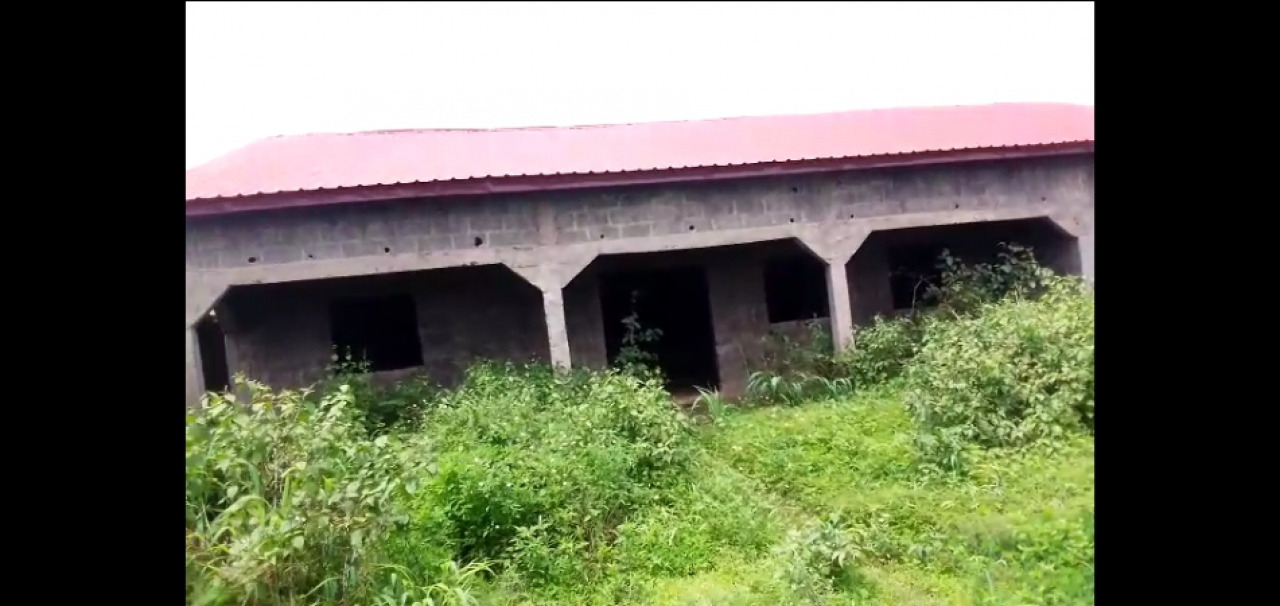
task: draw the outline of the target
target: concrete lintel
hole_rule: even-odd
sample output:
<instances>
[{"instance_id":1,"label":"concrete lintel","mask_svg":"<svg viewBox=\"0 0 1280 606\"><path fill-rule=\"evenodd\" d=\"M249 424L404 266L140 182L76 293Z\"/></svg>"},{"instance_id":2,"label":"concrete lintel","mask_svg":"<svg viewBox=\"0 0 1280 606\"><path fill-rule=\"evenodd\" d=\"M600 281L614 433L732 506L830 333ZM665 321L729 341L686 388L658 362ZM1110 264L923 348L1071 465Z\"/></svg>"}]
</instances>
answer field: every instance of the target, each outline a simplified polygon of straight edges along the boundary
<instances>
[{"instance_id":1,"label":"concrete lintel","mask_svg":"<svg viewBox=\"0 0 1280 606\"><path fill-rule=\"evenodd\" d=\"M535 253L528 253L504 262L507 267L543 292L562 289L588 265L596 256L588 251L581 251L574 254L564 254L544 257Z\"/></svg>"},{"instance_id":2,"label":"concrete lintel","mask_svg":"<svg viewBox=\"0 0 1280 606\"><path fill-rule=\"evenodd\" d=\"M824 261L829 265L843 267L866 240L870 233L867 229L859 227L839 226L824 226L798 236L797 240L813 254Z\"/></svg>"}]
</instances>

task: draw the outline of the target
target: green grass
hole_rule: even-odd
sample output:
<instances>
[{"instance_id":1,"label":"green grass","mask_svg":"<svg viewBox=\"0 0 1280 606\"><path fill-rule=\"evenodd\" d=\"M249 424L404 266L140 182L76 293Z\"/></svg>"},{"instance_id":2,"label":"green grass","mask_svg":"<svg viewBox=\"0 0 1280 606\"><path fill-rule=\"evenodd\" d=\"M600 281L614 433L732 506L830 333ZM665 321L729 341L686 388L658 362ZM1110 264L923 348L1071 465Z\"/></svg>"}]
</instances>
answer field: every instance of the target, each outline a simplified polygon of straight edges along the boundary
<instances>
[{"instance_id":1,"label":"green grass","mask_svg":"<svg viewBox=\"0 0 1280 606\"><path fill-rule=\"evenodd\" d=\"M688 483L675 489L671 503L646 509L622 528L611 564L612 573L594 583L532 592L517 590L490 594L493 604L589 604L732 605L824 603L829 604L939 605L1092 604L1093 438L1077 437L1057 446L979 453L965 477L922 474L911 442L912 424L897 388L885 388L844 400L730 413L697 433L703 452ZM857 585L813 597L797 595L776 579L781 562L774 550L788 532L819 516L838 512L864 544Z\"/></svg>"},{"instance_id":2,"label":"green grass","mask_svg":"<svg viewBox=\"0 0 1280 606\"><path fill-rule=\"evenodd\" d=\"M712 456L782 500L811 515L838 512L861 530L869 553L864 571L877 590L871 604L939 604L1092 603L1093 438L1077 437L1051 448L979 452L965 478L920 474L912 444L912 424L897 390L888 388L843 401L818 403L797 408L762 409L731 416L702 436Z\"/></svg>"},{"instance_id":3,"label":"green grass","mask_svg":"<svg viewBox=\"0 0 1280 606\"><path fill-rule=\"evenodd\" d=\"M1093 604L1093 437L1081 432L1035 446L970 450L962 472L944 472L929 466L914 442L920 430L904 401L908 387L895 382L843 398L788 407L726 408L711 418L672 424L669 405L655 391L635 390L625 377L587 377L576 383L537 373L514 379L504 369L477 372L476 387L461 390L427 418L422 431L395 435L385 445L387 472L367 461L367 484L385 485L384 477L399 477L405 486L420 484L408 497L410 524L388 521L365 532L379 537L358 585L328 586L303 598L257 597L250 604L364 604L341 595L379 590L388 595L378 604L559 604L752 605L801 604L966 605ZM806 542L791 535L829 519L854 546L846 569L829 579L794 570L808 549L828 548L831 538ZM281 433L263 432L242 419L228 424L236 445L253 436L292 446L283 454L295 459L298 447L333 449L315 429L275 423ZM257 540L257 551L268 545L341 547L347 539L323 525L310 531ZM214 527L258 529L265 519L306 519L290 513L286 498L273 512ZM298 566L334 561L330 579L349 574L351 564L300 553ZM300 593L325 574L293 566ZM350 429L329 429L347 443L362 444L355 415ZM484 562L488 571L450 572L450 562ZM329 417L300 411L282 418L304 424ZM374 522L395 509L384 503L368 512ZM652 471L654 453L668 453L666 466ZM310 489L323 496L330 484L319 476ZM402 601L405 595L436 595L436 601ZM422 589L416 594L399 587L410 578ZM466 600L444 601L460 588ZM205 604L240 603L214 597Z\"/></svg>"}]
</instances>

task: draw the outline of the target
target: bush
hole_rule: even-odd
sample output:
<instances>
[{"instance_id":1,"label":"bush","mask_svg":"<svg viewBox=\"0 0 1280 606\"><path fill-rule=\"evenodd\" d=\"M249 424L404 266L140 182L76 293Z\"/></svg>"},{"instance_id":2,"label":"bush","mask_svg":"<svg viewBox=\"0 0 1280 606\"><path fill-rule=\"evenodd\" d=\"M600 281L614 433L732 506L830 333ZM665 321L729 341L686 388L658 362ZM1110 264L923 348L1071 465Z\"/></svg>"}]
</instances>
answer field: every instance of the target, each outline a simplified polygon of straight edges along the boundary
<instances>
[{"instance_id":1,"label":"bush","mask_svg":"<svg viewBox=\"0 0 1280 606\"><path fill-rule=\"evenodd\" d=\"M366 597L379 576L374 546L397 520L396 501L411 489L414 479L425 473L425 460L408 456L409 448L394 435L369 439L351 390L344 386L322 395L291 391L274 393L258 383L237 381L250 400L242 404L232 395L209 394L202 410L188 417L186 433L186 490L188 603L291 603L307 594L334 603Z\"/></svg>"},{"instance_id":2,"label":"bush","mask_svg":"<svg viewBox=\"0 0 1280 606\"><path fill-rule=\"evenodd\" d=\"M856 566L863 557L858 538L841 520L839 514L832 514L818 519L792 532L778 550L778 560L782 565L778 572L779 578L793 595L807 602L818 602L820 598L836 589L847 591L861 589L865 598L869 588L862 585Z\"/></svg>"},{"instance_id":3,"label":"bush","mask_svg":"<svg viewBox=\"0 0 1280 606\"><path fill-rule=\"evenodd\" d=\"M474 367L457 390L444 395L426 412L423 427L439 449L439 473L414 501L414 522L398 540L407 546L431 541L446 544L464 560L491 560L505 563L505 568L534 582L551 582L582 573L582 563L607 551L618 526L641 505L661 502L664 487L683 473L696 450L685 418L671 404L670 398L656 381L614 371L599 373L559 373L547 368L491 364Z\"/></svg>"},{"instance_id":4,"label":"bush","mask_svg":"<svg viewBox=\"0 0 1280 606\"><path fill-rule=\"evenodd\" d=\"M373 433L383 433L398 428L411 426L420 419L425 406L439 395L441 389L424 375L409 375L397 381L378 380L369 371L369 363L350 354L335 352L331 358L328 376L315 387L323 393L345 386L352 392L355 407L358 411L367 430Z\"/></svg>"},{"instance_id":5,"label":"bush","mask_svg":"<svg viewBox=\"0 0 1280 606\"><path fill-rule=\"evenodd\" d=\"M855 349L839 358L840 370L848 376L855 385L866 387L885 383L900 376L909 363L914 359L923 338L925 324L923 315L911 314L904 316L889 318L877 316L871 325L857 330L855 334Z\"/></svg>"},{"instance_id":6,"label":"bush","mask_svg":"<svg viewBox=\"0 0 1280 606\"><path fill-rule=\"evenodd\" d=\"M955 467L965 443L986 447L1023 445L1077 431L1091 429L1094 409L1094 301L1087 287L1074 278L1054 278L1041 281L1042 295L1032 300L1013 295L997 302L977 305L974 314L947 320L934 317L928 323L922 346L908 372L907 403L925 431L921 445L939 461Z\"/></svg>"}]
</instances>

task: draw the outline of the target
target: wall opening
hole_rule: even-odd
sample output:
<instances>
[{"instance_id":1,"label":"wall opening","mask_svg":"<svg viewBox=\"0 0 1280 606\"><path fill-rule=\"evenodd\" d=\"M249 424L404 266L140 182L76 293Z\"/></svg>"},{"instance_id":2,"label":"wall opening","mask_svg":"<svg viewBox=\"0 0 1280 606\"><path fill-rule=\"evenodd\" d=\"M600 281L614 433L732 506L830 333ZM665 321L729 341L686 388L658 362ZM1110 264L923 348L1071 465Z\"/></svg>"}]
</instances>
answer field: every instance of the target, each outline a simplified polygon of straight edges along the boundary
<instances>
[{"instance_id":1,"label":"wall opening","mask_svg":"<svg viewBox=\"0 0 1280 606\"><path fill-rule=\"evenodd\" d=\"M330 306L330 323L332 342L341 356L350 355L357 359L366 361L371 372L397 370L423 366L423 356L414 298L407 293L386 296L346 297L333 300Z\"/></svg>"},{"instance_id":2,"label":"wall opening","mask_svg":"<svg viewBox=\"0 0 1280 606\"><path fill-rule=\"evenodd\" d=\"M768 320L770 324L810 320L829 317L825 264L808 253L798 252L771 258L764 265L764 285Z\"/></svg>"},{"instance_id":3,"label":"wall opening","mask_svg":"<svg viewBox=\"0 0 1280 606\"><path fill-rule=\"evenodd\" d=\"M895 247L887 253L890 266L889 287L894 311L930 306L933 302L927 298L930 286L937 286L941 284L941 271L937 268L943 249L929 245Z\"/></svg>"},{"instance_id":4,"label":"wall opening","mask_svg":"<svg viewBox=\"0 0 1280 606\"><path fill-rule=\"evenodd\" d=\"M941 273L938 267L940 255L945 251L965 263L997 263L1002 242L1029 247L1039 263L1063 274L1079 274L1078 247L1076 238L1063 232L1047 219L1033 219L956 224L876 232L864 243L863 248L878 247L883 251L888 271L888 287L893 310L906 310L915 307L927 307L933 303L925 297L930 285L940 285Z\"/></svg>"},{"instance_id":5,"label":"wall opening","mask_svg":"<svg viewBox=\"0 0 1280 606\"><path fill-rule=\"evenodd\" d=\"M195 324L197 345L199 352L203 382L206 391L217 392L226 392L230 386L230 375L227 361L225 337L224 332L213 315L207 315Z\"/></svg>"},{"instance_id":6,"label":"wall opening","mask_svg":"<svg viewBox=\"0 0 1280 606\"><path fill-rule=\"evenodd\" d=\"M601 310L604 326L607 359L611 364L615 362L622 345L625 328L622 320L635 312L641 327L657 329L662 332L660 339L641 348L657 357L657 364L665 375L670 391L685 391L694 387L717 388L719 384L714 336L706 275L701 267L679 268L621 272L602 275L600 279Z\"/></svg>"}]
</instances>

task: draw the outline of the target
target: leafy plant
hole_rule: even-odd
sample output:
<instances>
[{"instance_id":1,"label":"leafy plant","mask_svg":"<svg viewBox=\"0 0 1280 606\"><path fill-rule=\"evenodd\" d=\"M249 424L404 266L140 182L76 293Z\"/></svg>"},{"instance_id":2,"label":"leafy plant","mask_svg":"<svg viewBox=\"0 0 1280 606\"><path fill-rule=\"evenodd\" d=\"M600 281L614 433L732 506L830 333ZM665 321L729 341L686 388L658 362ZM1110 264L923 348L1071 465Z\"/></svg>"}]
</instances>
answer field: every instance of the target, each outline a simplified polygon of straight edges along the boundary
<instances>
[{"instance_id":1,"label":"leafy plant","mask_svg":"<svg viewBox=\"0 0 1280 606\"><path fill-rule=\"evenodd\" d=\"M492 560L542 583L551 582L562 570L580 571L581 552L598 553L608 547L616 527L641 505L655 503L666 483L684 472L694 451L688 423L656 380L618 371L557 373L546 368L491 364L471 368L463 385L437 400L422 425L440 449L439 473L414 503L415 519L408 532L427 540L446 540L463 561ZM574 564L567 569L552 563L566 558Z\"/></svg>"},{"instance_id":2,"label":"leafy plant","mask_svg":"<svg viewBox=\"0 0 1280 606\"><path fill-rule=\"evenodd\" d=\"M218 596L254 601L286 601L314 595L337 601L366 594L377 553L371 548L398 520L397 498L415 489L411 479L427 474L429 461L420 454L409 456L409 446L394 435L368 439L351 389L343 385L314 399L309 392L272 391L264 385L237 377L238 391L249 394L249 402L237 402L235 394L208 394L201 410L187 417L186 467L187 566L191 599L198 601Z\"/></svg>"},{"instance_id":3,"label":"leafy plant","mask_svg":"<svg viewBox=\"0 0 1280 606\"><path fill-rule=\"evenodd\" d=\"M1094 348L1093 299L1086 286L1071 277L1042 281L1044 293L1033 301L1013 295L997 303L980 304L973 315L949 321L934 320L929 323L924 342L907 374L910 387L906 401L927 433L922 440L926 448L943 457L948 467L958 466L963 443L987 447L1022 445L1092 428L1094 404Z\"/></svg>"},{"instance_id":4,"label":"leafy plant","mask_svg":"<svg viewBox=\"0 0 1280 606\"><path fill-rule=\"evenodd\" d=\"M411 425L420 419L424 409L440 392L440 388L424 375L412 376L393 382L375 381L367 359L354 355L351 351L342 352L336 349L332 355L327 377L316 386L317 391L329 391L345 385L352 391L356 405L363 417L364 425L369 432L375 434L384 433L398 427Z\"/></svg>"},{"instance_id":5,"label":"leafy plant","mask_svg":"<svg viewBox=\"0 0 1280 606\"><path fill-rule=\"evenodd\" d=\"M644 327L641 323L636 306L639 295L639 291L632 291L631 296L631 312L621 320L624 330L621 340L621 345L614 361L618 366L626 370L642 374L656 372L658 359L656 355L650 351L652 345L661 339L662 333L661 329Z\"/></svg>"},{"instance_id":6,"label":"leafy plant","mask_svg":"<svg viewBox=\"0 0 1280 606\"><path fill-rule=\"evenodd\" d=\"M375 606L477 606L481 603L472 592L481 574L489 572L488 566L476 563L461 567L450 560L440 564L436 577L442 579L434 582L418 580L411 571L402 566L388 565L383 570L387 579L377 590L372 600Z\"/></svg>"},{"instance_id":7,"label":"leafy plant","mask_svg":"<svg viewBox=\"0 0 1280 606\"><path fill-rule=\"evenodd\" d=\"M779 551L780 559L784 564L778 574L792 592L811 600L836 588L853 589L859 584L860 579L856 572L856 566L862 558L862 550L857 544L849 529L843 525L839 514L830 514L791 532Z\"/></svg>"},{"instance_id":8,"label":"leafy plant","mask_svg":"<svg viewBox=\"0 0 1280 606\"><path fill-rule=\"evenodd\" d=\"M701 406L705 409L709 419L714 423L718 422L724 419L730 409L730 405L718 390L714 390L701 387L697 387L698 395L694 402L695 407Z\"/></svg>"}]
</instances>

